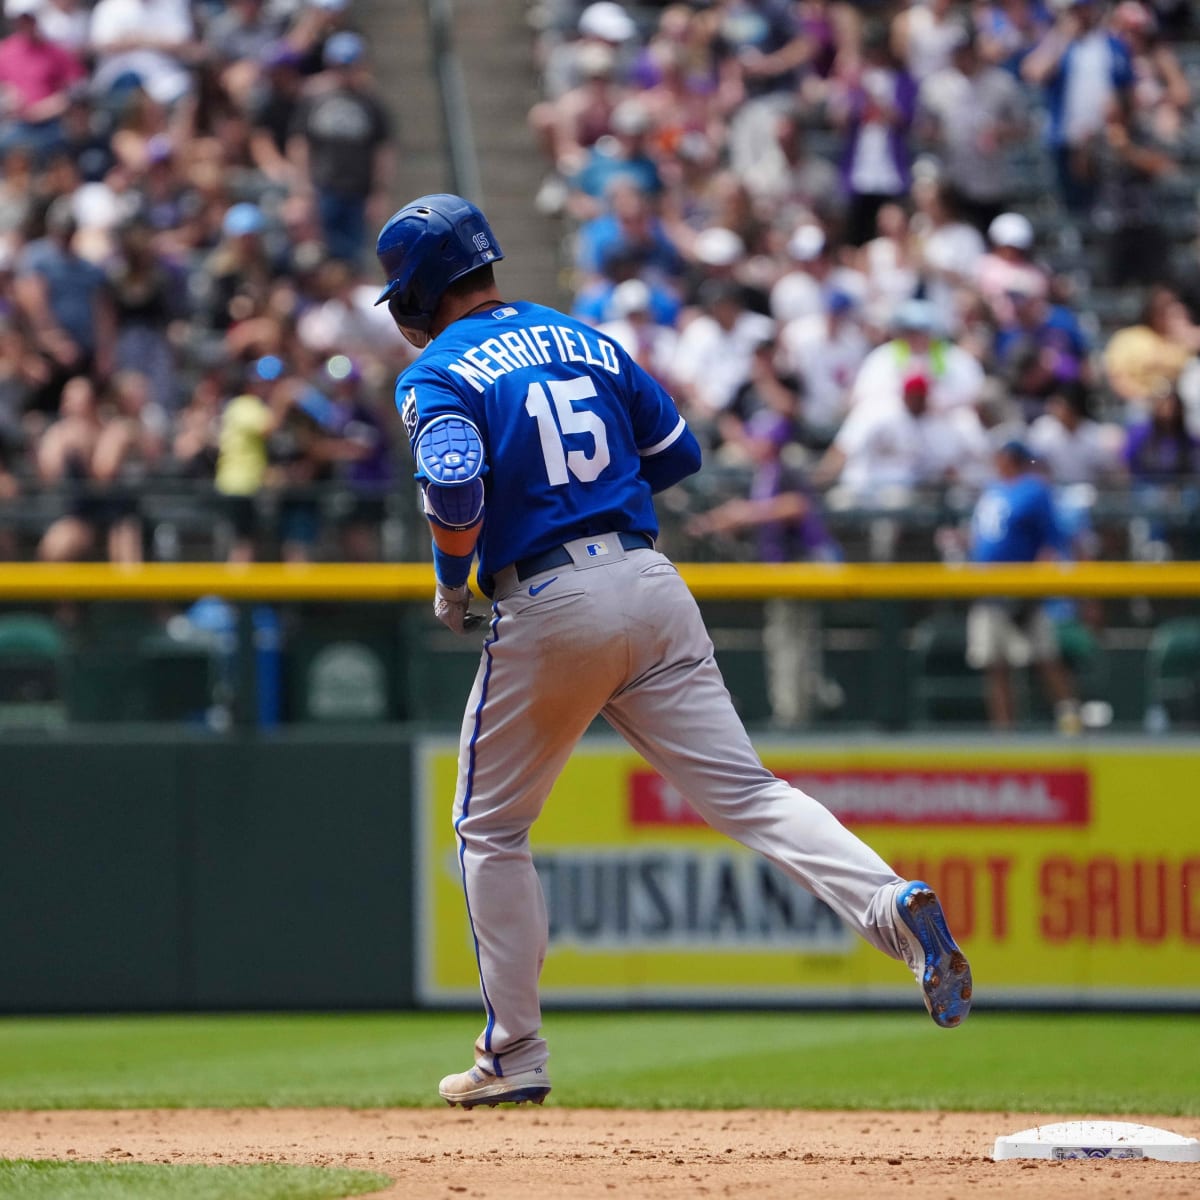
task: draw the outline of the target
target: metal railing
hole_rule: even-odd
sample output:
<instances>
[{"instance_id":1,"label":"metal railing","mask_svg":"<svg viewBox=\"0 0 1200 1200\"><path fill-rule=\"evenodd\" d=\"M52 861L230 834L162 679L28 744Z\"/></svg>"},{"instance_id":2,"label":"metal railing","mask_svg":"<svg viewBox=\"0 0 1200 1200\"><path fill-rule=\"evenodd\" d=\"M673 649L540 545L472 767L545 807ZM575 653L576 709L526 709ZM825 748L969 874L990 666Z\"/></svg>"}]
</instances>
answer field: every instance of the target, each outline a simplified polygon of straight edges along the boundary
<instances>
[{"instance_id":1,"label":"metal railing","mask_svg":"<svg viewBox=\"0 0 1200 1200\"><path fill-rule=\"evenodd\" d=\"M459 58L453 46L453 16L451 0L427 0L431 54L446 134L446 146L454 192L478 203L482 203L482 187L466 89Z\"/></svg>"}]
</instances>

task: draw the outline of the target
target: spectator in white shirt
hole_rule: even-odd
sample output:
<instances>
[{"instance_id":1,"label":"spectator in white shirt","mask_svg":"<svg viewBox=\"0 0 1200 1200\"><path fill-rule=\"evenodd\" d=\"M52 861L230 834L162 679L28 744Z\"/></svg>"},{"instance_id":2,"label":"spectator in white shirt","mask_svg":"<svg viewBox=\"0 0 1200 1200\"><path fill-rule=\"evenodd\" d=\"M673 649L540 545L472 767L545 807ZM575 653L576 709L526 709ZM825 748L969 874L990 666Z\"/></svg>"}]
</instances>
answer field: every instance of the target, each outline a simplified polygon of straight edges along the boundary
<instances>
[{"instance_id":1,"label":"spectator in white shirt","mask_svg":"<svg viewBox=\"0 0 1200 1200\"><path fill-rule=\"evenodd\" d=\"M920 284L919 263L910 230L908 215L904 206L898 203L886 203L881 206L876 217L876 235L862 247L861 260L867 283L866 311L869 322L881 331L887 329L900 305L913 296Z\"/></svg>"},{"instance_id":2,"label":"spectator in white shirt","mask_svg":"<svg viewBox=\"0 0 1200 1200\"><path fill-rule=\"evenodd\" d=\"M952 63L923 80L918 97L918 125L936 142L943 160L946 180L955 192L962 214L982 232L1007 206L1015 181L1007 150L1026 130L1025 104L1019 87L1011 72L985 62L978 50L979 34L961 25Z\"/></svg>"},{"instance_id":3,"label":"spectator in white shirt","mask_svg":"<svg viewBox=\"0 0 1200 1200\"><path fill-rule=\"evenodd\" d=\"M943 413L956 408L971 408L978 402L983 388L984 373L978 361L968 352L942 336L935 311L927 300L912 299L897 310L892 326L894 337L867 355L856 377L852 392L852 410L889 406L901 399L905 381L918 373L929 380L928 406L934 412Z\"/></svg>"},{"instance_id":4,"label":"spectator in white shirt","mask_svg":"<svg viewBox=\"0 0 1200 1200\"><path fill-rule=\"evenodd\" d=\"M91 49L97 58L93 84L97 92L105 93L125 75L135 76L146 93L158 104L172 106L192 91L192 79L186 64L198 48L187 0L99 0L92 14L90 37Z\"/></svg>"},{"instance_id":5,"label":"spectator in white shirt","mask_svg":"<svg viewBox=\"0 0 1200 1200\"><path fill-rule=\"evenodd\" d=\"M793 266L777 280L770 291L769 306L772 317L781 324L801 318L820 315L825 309L825 293L834 290L844 292L857 301L862 301L866 293L867 281L860 271L836 263L822 227L812 221L800 223L787 241L787 254Z\"/></svg>"},{"instance_id":6,"label":"spectator in white shirt","mask_svg":"<svg viewBox=\"0 0 1200 1200\"><path fill-rule=\"evenodd\" d=\"M956 14L954 0L916 0L894 18L890 33L892 47L898 59L906 64L911 75L920 82L948 66L961 37L961 26Z\"/></svg>"},{"instance_id":7,"label":"spectator in white shirt","mask_svg":"<svg viewBox=\"0 0 1200 1200\"><path fill-rule=\"evenodd\" d=\"M770 125L772 137L754 147L755 153L743 163L735 160L732 165L757 201L772 207L784 221L796 223L809 214L822 214L838 191L839 183L836 169L827 159L809 151L806 145L803 110L798 107L774 115Z\"/></svg>"},{"instance_id":8,"label":"spectator in white shirt","mask_svg":"<svg viewBox=\"0 0 1200 1200\"><path fill-rule=\"evenodd\" d=\"M972 408L937 411L931 405L933 380L918 369L910 369L905 375L898 397L852 410L816 470L812 482L821 487L837 481L851 502L883 507L901 507L910 502L914 489L924 486L941 486L954 481L980 483L986 468L989 446L986 433Z\"/></svg>"},{"instance_id":9,"label":"spectator in white shirt","mask_svg":"<svg viewBox=\"0 0 1200 1200\"><path fill-rule=\"evenodd\" d=\"M852 296L836 290L827 295L823 313L797 318L786 325L781 334L782 353L791 372L803 383L802 422L807 436L818 444L827 444L847 413L852 385L870 345L861 323L859 307Z\"/></svg>"},{"instance_id":10,"label":"spectator in white shirt","mask_svg":"<svg viewBox=\"0 0 1200 1200\"><path fill-rule=\"evenodd\" d=\"M710 423L732 403L738 391L749 378L751 361L756 348L772 335L774 324L767 316L746 310L741 287L732 281L712 279L700 286L698 298L703 311L682 330L673 360L673 373L679 388L678 396L689 417L702 425Z\"/></svg>"},{"instance_id":11,"label":"spectator in white shirt","mask_svg":"<svg viewBox=\"0 0 1200 1200\"><path fill-rule=\"evenodd\" d=\"M816 223L803 223L797 227L789 238L786 247L789 260L793 265L777 281L771 289L769 301L772 316L782 323L819 314L822 307L821 297L824 281L832 264L826 254L826 240L824 230Z\"/></svg>"},{"instance_id":12,"label":"spectator in white shirt","mask_svg":"<svg viewBox=\"0 0 1200 1200\"><path fill-rule=\"evenodd\" d=\"M1047 399L1045 412L1030 424L1026 444L1054 489L1054 502L1059 524L1078 558L1095 558L1099 551L1099 536L1094 527L1093 513L1099 496L1098 488L1104 484L1124 481L1126 474L1123 454L1126 437L1124 429L1119 426L1097 422L1088 416L1088 391L1078 380L1061 384ZM1094 602L1087 602L1082 607L1099 621L1099 610Z\"/></svg>"},{"instance_id":13,"label":"spectator in white shirt","mask_svg":"<svg viewBox=\"0 0 1200 1200\"><path fill-rule=\"evenodd\" d=\"M1047 138L1056 166L1061 199L1074 216L1087 212L1095 199L1097 154L1104 132L1109 105L1115 94L1130 88L1135 80L1129 50L1116 35L1104 27L1107 6L1094 0L1054 0L1051 6L1057 13L1055 25L1021 63L1021 73L1026 82L1044 87L1048 114Z\"/></svg>"},{"instance_id":14,"label":"spectator in white shirt","mask_svg":"<svg viewBox=\"0 0 1200 1200\"><path fill-rule=\"evenodd\" d=\"M679 336L673 328L657 323L653 318L650 288L642 280L634 278L621 283L614 289L610 303L612 318L598 327L598 331L621 346L649 373L669 390L674 388L673 366Z\"/></svg>"},{"instance_id":15,"label":"spectator in white shirt","mask_svg":"<svg viewBox=\"0 0 1200 1200\"><path fill-rule=\"evenodd\" d=\"M943 327L957 332L961 329L963 315L977 303L977 296L972 285L980 260L986 252L986 244L978 230L960 217L956 195L943 180L927 179L914 184L914 197L920 210L913 222L918 248L917 255L927 287L927 295L934 306Z\"/></svg>"},{"instance_id":16,"label":"spectator in white shirt","mask_svg":"<svg viewBox=\"0 0 1200 1200\"><path fill-rule=\"evenodd\" d=\"M1059 485L1099 484L1119 478L1123 473L1124 430L1119 426L1096 421L1088 415L1088 395L1084 385L1074 383L1061 385L1046 401L1046 411L1031 424L1026 442L1035 458L1045 465L1052 483Z\"/></svg>"}]
</instances>

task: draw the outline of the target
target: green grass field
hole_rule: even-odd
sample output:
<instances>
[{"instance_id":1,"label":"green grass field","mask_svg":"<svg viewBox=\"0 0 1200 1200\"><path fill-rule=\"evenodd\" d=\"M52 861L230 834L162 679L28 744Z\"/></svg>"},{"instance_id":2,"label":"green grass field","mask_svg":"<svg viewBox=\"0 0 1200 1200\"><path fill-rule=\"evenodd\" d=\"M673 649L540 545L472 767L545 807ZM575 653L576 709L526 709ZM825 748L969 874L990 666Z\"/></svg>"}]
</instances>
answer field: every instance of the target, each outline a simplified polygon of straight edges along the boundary
<instances>
[{"instance_id":1,"label":"green grass field","mask_svg":"<svg viewBox=\"0 0 1200 1200\"><path fill-rule=\"evenodd\" d=\"M552 1048L553 1105L638 1108L893 1108L1200 1115L1200 1015L1018 1015L977 1012L961 1030L940 1031L918 1010L896 1014L656 1013L547 1015L545 1030ZM0 1019L0 1109L240 1106L414 1106L439 1104L435 1085L442 1074L468 1066L480 1018L467 1014L398 1014L390 1015L268 1016L48 1017Z\"/></svg>"},{"instance_id":2,"label":"green grass field","mask_svg":"<svg viewBox=\"0 0 1200 1200\"><path fill-rule=\"evenodd\" d=\"M359 1171L274 1165L248 1166L162 1166L154 1164L0 1160L0 1200L163 1200L163 1196L178 1200L284 1200L333 1200L380 1190L392 1182L387 1176Z\"/></svg>"}]
</instances>

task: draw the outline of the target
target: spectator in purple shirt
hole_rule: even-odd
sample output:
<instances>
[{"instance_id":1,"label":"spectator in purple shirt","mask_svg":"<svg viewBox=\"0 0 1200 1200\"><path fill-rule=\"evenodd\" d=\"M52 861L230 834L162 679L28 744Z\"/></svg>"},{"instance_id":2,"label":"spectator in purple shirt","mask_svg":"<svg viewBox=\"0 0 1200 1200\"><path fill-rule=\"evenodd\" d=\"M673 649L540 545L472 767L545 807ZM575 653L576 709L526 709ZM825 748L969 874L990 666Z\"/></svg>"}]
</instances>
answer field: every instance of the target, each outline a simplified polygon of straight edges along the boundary
<instances>
[{"instance_id":1,"label":"spectator in purple shirt","mask_svg":"<svg viewBox=\"0 0 1200 1200\"><path fill-rule=\"evenodd\" d=\"M1134 483L1159 485L1177 483L1200 474L1200 442L1188 432L1184 418L1184 410L1177 389L1164 387L1153 400L1150 418L1130 428L1125 448L1125 460Z\"/></svg>"},{"instance_id":2,"label":"spectator in purple shirt","mask_svg":"<svg viewBox=\"0 0 1200 1200\"><path fill-rule=\"evenodd\" d=\"M896 61L889 46L886 26L870 28L864 41L862 63L849 78L845 90L832 104L835 116L846 134L841 166L845 191L850 199L845 239L852 245L861 245L875 235L877 213L884 204L907 196L911 179L911 155L908 138L916 107L917 83L903 66Z\"/></svg>"},{"instance_id":3,"label":"spectator in purple shirt","mask_svg":"<svg viewBox=\"0 0 1200 1200\"><path fill-rule=\"evenodd\" d=\"M1167 526L1159 514L1169 508L1194 513L1200 499L1196 485L1200 470L1200 441L1187 430L1185 411L1176 386L1163 386L1153 398L1149 418L1129 429L1124 454L1134 493L1150 516L1133 522L1130 530L1131 552L1134 557L1157 559L1170 557Z\"/></svg>"}]
</instances>

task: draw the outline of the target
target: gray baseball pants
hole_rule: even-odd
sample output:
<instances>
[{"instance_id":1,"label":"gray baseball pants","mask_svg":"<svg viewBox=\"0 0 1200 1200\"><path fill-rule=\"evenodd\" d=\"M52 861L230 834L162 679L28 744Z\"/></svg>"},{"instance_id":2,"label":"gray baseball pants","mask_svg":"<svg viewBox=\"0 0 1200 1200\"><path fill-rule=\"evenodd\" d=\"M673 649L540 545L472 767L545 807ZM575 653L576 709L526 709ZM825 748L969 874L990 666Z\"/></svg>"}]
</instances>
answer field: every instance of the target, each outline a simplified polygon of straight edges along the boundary
<instances>
[{"instance_id":1,"label":"gray baseball pants","mask_svg":"<svg viewBox=\"0 0 1200 1200\"><path fill-rule=\"evenodd\" d=\"M830 906L846 924L879 950L899 959L892 899L901 880L884 861L815 800L769 773L754 750L724 684L697 604L670 560L652 549L625 551L613 534L567 543L573 562L519 582L512 567L497 574L492 623L461 729L454 814L468 914L475 937L487 1024L476 1045L476 1064L493 1074L510 1075L545 1065L538 982L548 943L547 910L530 851L529 832L574 746L600 713L711 826L759 853ZM605 552L588 554L600 542Z\"/></svg>"}]
</instances>

